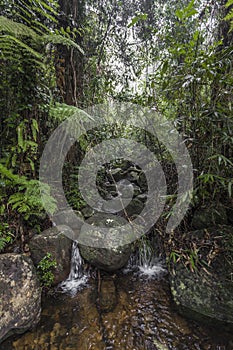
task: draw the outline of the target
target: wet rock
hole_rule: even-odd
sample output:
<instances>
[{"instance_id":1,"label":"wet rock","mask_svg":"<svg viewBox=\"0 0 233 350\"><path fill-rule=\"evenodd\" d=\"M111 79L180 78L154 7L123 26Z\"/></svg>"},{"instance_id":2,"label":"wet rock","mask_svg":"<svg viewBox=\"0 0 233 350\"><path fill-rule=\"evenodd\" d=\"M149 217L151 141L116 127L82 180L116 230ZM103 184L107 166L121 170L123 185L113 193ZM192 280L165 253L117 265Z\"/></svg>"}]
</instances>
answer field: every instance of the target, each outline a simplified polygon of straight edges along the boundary
<instances>
[{"instance_id":1,"label":"wet rock","mask_svg":"<svg viewBox=\"0 0 233 350\"><path fill-rule=\"evenodd\" d=\"M72 244L72 240L68 237L70 230L67 226L62 225L53 227L46 230L39 234L34 236L29 243L30 251L32 260L36 266L46 254L50 252L52 259L56 260L57 267L53 268L54 280L54 285L58 284L67 278L69 274L70 270L70 263Z\"/></svg>"},{"instance_id":2,"label":"wet rock","mask_svg":"<svg viewBox=\"0 0 233 350\"><path fill-rule=\"evenodd\" d=\"M229 328L233 328L233 282L232 278L233 264L232 256L233 242L233 228L230 226L220 226L216 228L195 231L187 233L190 241L196 244L200 243L199 256L201 260L209 261L209 266L205 265L197 267L193 273L181 263L176 263L174 267L174 274L170 275L171 287L171 291L175 302L183 313L195 319L215 323L216 321L223 322Z\"/></svg>"},{"instance_id":3,"label":"wet rock","mask_svg":"<svg viewBox=\"0 0 233 350\"><path fill-rule=\"evenodd\" d=\"M0 342L11 335L23 333L37 324L40 318L41 306L41 291L34 266L31 260L28 256L16 254L2 254L0 257L0 293L1 297L0 306Z\"/></svg>"},{"instance_id":4,"label":"wet rock","mask_svg":"<svg viewBox=\"0 0 233 350\"><path fill-rule=\"evenodd\" d=\"M124 235L120 235L118 231L117 227L128 224L124 218L109 214L99 213L87 220L87 224L90 225L80 234L79 243L80 253L85 260L98 268L108 271L113 271L122 268L127 262L131 253L131 245L129 244L129 240L133 241L135 237L130 237L127 231ZM107 232L102 232L101 227L108 228Z\"/></svg>"},{"instance_id":5,"label":"wet rock","mask_svg":"<svg viewBox=\"0 0 233 350\"><path fill-rule=\"evenodd\" d=\"M213 204L207 207L202 207L198 209L194 212L191 224L193 228L197 230L215 226L216 225L226 225L228 222L227 214L226 210L224 206L220 204L216 204L216 205Z\"/></svg>"}]
</instances>

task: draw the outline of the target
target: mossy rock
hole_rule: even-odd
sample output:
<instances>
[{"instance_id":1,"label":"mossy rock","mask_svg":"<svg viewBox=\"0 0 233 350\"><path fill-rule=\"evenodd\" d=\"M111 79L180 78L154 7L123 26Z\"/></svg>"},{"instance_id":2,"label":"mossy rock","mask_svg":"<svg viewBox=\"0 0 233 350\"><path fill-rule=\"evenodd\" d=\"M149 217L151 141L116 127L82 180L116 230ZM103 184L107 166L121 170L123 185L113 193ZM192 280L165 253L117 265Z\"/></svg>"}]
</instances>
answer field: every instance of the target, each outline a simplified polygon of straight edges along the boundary
<instances>
[{"instance_id":1,"label":"mossy rock","mask_svg":"<svg viewBox=\"0 0 233 350\"><path fill-rule=\"evenodd\" d=\"M88 228L83 234L81 231L79 244L80 252L82 256L86 261L100 269L108 271L114 271L123 267L127 262L131 254L131 244L128 243L134 237L125 236L125 241L119 236L118 227L129 223L124 218L114 215L99 213L87 220L87 224L90 225L90 232ZM108 228L108 235L101 231L101 227ZM92 225L95 228L93 232L91 229Z\"/></svg>"},{"instance_id":2,"label":"mossy rock","mask_svg":"<svg viewBox=\"0 0 233 350\"><path fill-rule=\"evenodd\" d=\"M53 260L55 260L57 265L52 271L54 275L54 280L53 285L56 285L64 280L68 277L70 270L70 262L72 245L72 241L69 237L70 232L70 228L64 225L60 225L48 229L39 234L34 236L29 243L30 252L33 263L37 266L40 261L45 257L47 253L50 253Z\"/></svg>"},{"instance_id":3,"label":"mossy rock","mask_svg":"<svg viewBox=\"0 0 233 350\"><path fill-rule=\"evenodd\" d=\"M183 313L185 312L188 316L198 320L208 321L213 323L217 321L223 323L233 330L233 282L232 278L233 268L233 227L229 226L220 226L213 228L190 232L186 234L190 242L193 242L199 249L198 251L200 262L193 273L182 262L176 263L173 267L173 271L170 275L171 290L174 301ZM212 259L208 266L207 262L211 255L212 253Z\"/></svg>"}]
</instances>

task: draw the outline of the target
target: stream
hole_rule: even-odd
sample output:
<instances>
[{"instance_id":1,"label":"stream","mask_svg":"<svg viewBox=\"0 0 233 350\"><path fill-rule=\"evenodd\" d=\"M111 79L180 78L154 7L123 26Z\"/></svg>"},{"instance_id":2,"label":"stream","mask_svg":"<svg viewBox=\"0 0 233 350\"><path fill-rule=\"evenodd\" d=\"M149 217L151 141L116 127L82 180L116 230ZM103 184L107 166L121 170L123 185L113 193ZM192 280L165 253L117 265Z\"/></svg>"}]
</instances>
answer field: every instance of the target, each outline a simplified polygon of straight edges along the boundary
<instances>
[{"instance_id":1,"label":"stream","mask_svg":"<svg viewBox=\"0 0 233 350\"><path fill-rule=\"evenodd\" d=\"M74 243L70 275L68 279L60 285L55 294L47 297L43 300L41 320L37 328L20 336L9 339L1 344L0 349L5 350L147 350L190 350L194 349L203 350L233 350L233 336L216 327L207 327L189 320L179 315L172 301L165 269L159 259L148 259L148 256L142 254L139 261L132 260L125 269L113 274L102 273L88 274L83 271L82 263L76 243Z\"/></svg>"}]
</instances>

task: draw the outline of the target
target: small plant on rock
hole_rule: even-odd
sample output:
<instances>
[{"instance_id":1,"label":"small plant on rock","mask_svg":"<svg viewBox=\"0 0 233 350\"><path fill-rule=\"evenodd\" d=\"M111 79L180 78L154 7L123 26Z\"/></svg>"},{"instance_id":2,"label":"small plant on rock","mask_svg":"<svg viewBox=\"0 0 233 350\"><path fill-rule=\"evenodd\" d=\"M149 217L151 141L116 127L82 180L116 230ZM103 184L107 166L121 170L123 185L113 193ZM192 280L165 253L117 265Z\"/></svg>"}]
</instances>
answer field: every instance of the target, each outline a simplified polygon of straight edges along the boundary
<instances>
[{"instance_id":1,"label":"small plant on rock","mask_svg":"<svg viewBox=\"0 0 233 350\"><path fill-rule=\"evenodd\" d=\"M57 266L56 260L52 259L52 257L50 253L47 253L41 260L38 264L37 267L37 269L40 281L42 287L51 287L52 284L54 280L53 268L56 268Z\"/></svg>"}]
</instances>

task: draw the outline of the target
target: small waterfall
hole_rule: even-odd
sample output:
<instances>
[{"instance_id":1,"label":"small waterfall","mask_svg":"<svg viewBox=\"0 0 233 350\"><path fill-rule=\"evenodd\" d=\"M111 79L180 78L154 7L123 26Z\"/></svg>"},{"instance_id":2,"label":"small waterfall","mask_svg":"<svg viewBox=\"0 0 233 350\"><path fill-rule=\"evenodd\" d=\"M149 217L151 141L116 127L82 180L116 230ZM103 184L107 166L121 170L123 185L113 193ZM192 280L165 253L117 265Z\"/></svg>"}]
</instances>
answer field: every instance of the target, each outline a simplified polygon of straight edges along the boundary
<instances>
[{"instance_id":1,"label":"small waterfall","mask_svg":"<svg viewBox=\"0 0 233 350\"><path fill-rule=\"evenodd\" d=\"M152 243L148 239L142 238L140 241L137 251L132 254L124 271L125 273L132 272L139 274L141 276L145 276L150 279L153 278L159 278L167 272L161 260L157 255Z\"/></svg>"},{"instance_id":2,"label":"small waterfall","mask_svg":"<svg viewBox=\"0 0 233 350\"><path fill-rule=\"evenodd\" d=\"M139 248L139 262L138 266L141 274L146 276L149 278L157 278L159 277L166 272L166 271L161 261L156 255L156 253L151 244L151 243L146 240L142 240L142 242Z\"/></svg>"},{"instance_id":3,"label":"small waterfall","mask_svg":"<svg viewBox=\"0 0 233 350\"><path fill-rule=\"evenodd\" d=\"M75 295L79 289L87 283L88 279L88 275L84 273L83 268L83 261L80 254L77 241L74 241L72 247L71 266L70 273L67 279L60 284L62 291L68 293L72 295Z\"/></svg>"}]
</instances>

